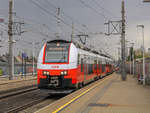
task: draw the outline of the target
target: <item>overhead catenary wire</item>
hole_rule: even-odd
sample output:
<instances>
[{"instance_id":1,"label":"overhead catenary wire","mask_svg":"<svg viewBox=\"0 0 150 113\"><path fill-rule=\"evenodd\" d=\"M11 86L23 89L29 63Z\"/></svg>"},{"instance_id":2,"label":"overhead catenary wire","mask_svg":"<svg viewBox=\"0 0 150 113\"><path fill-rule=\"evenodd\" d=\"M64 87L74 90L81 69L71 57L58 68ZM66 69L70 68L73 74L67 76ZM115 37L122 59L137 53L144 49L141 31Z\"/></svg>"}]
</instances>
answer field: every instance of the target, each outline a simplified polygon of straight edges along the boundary
<instances>
[{"instance_id":1,"label":"overhead catenary wire","mask_svg":"<svg viewBox=\"0 0 150 113\"><path fill-rule=\"evenodd\" d=\"M44 25L47 25L43 23L43 24L36 21L38 20L35 20L27 18L23 18L19 16L15 15L16 18L21 19L19 20L25 22L23 23L33 26L34 26L38 27L36 26L40 27L38 26L43 27L50 31L53 31L53 29L46 26ZM31 25L31 24L32 24L33 25ZM37 29L37 28L36 27L36 29Z\"/></svg>"},{"instance_id":2,"label":"overhead catenary wire","mask_svg":"<svg viewBox=\"0 0 150 113\"><path fill-rule=\"evenodd\" d=\"M83 26L81 27L88 29L86 30L90 29L86 26L82 27L84 26L82 25L81 24L78 20L76 20L67 14L62 10L61 9L61 13L73 22L78 24L79 25ZM53 4L48 0L44 0L46 3L56 9L58 9L56 8L58 7Z\"/></svg>"},{"instance_id":3,"label":"overhead catenary wire","mask_svg":"<svg viewBox=\"0 0 150 113\"><path fill-rule=\"evenodd\" d=\"M57 17L54 14L53 15L55 18ZM46 11L47 12L47 10L44 8ZM57 8L54 6L54 8ZM106 19L106 16L105 19ZM42 6L41 6L42 7ZM42 8L43 9L43 8ZM49 13L49 12L48 13ZM51 15L51 14L50 14Z\"/></svg>"},{"instance_id":4,"label":"overhead catenary wire","mask_svg":"<svg viewBox=\"0 0 150 113\"><path fill-rule=\"evenodd\" d=\"M92 0L92 2L93 2L99 7L106 12L110 14L114 17L116 17L116 15L115 15L110 11L101 6L100 3L95 0Z\"/></svg>"},{"instance_id":5,"label":"overhead catenary wire","mask_svg":"<svg viewBox=\"0 0 150 113\"><path fill-rule=\"evenodd\" d=\"M58 17L54 14L50 12L46 9L45 10L45 6L44 9L41 5L41 4L36 3L35 1L31 0L31 3L32 1L34 5L35 5L41 9L45 12L54 17L56 18ZM72 26L71 26L67 23L67 25L70 29L70 26L72 29ZM80 33L82 32L77 29L74 30L81 32ZM57 8L54 6L53 4L53 8ZM62 22L62 19L61 20ZM64 24L64 21L63 22Z\"/></svg>"},{"instance_id":6,"label":"overhead catenary wire","mask_svg":"<svg viewBox=\"0 0 150 113\"><path fill-rule=\"evenodd\" d=\"M49 15L52 16L57 19L57 16L49 11L49 10L46 9L36 2L32 0L29 0L31 3L35 5L43 11ZM67 27L72 28L72 25L68 24L68 23L61 19L60 20L61 22L67 26ZM77 29L75 29L76 31L80 32L82 32Z\"/></svg>"},{"instance_id":7,"label":"overhead catenary wire","mask_svg":"<svg viewBox=\"0 0 150 113\"><path fill-rule=\"evenodd\" d=\"M35 22L35 20L31 20L31 19L26 19L19 16L17 15L14 15L14 17L16 17L17 19L20 19L21 21L25 22L26 25L30 26L30 28L34 29L34 30L31 30L29 32L35 33L45 37L51 37L48 35L40 31L37 28L39 28L39 27L33 27L33 26L36 26L34 25L33 24L31 25L31 23L30 24L26 22L27 20L31 22L32 21L32 24L34 22L37 25L37 24L44 27L50 31L50 28L49 27L45 27L44 23L43 25L39 24L39 23ZM8 32L8 28L6 27L9 26L7 25L8 23L0 24L0 27L6 32ZM6 14L0 14L6 17L5 18L8 18L8 15L6 16ZM7 25L7 26L5 26L5 25ZM35 32L32 31L35 31ZM4 25L4 24L6 24ZM36 32L37 31L37 32Z\"/></svg>"},{"instance_id":8,"label":"overhead catenary wire","mask_svg":"<svg viewBox=\"0 0 150 113\"><path fill-rule=\"evenodd\" d=\"M78 1L84 5L86 7L90 9L97 14L105 19L105 20L109 20L108 16L107 18L103 13L101 13L94 8L90 6L90 5L86 3L82 0L76 0Z\"/></svg>"}]
</instances>

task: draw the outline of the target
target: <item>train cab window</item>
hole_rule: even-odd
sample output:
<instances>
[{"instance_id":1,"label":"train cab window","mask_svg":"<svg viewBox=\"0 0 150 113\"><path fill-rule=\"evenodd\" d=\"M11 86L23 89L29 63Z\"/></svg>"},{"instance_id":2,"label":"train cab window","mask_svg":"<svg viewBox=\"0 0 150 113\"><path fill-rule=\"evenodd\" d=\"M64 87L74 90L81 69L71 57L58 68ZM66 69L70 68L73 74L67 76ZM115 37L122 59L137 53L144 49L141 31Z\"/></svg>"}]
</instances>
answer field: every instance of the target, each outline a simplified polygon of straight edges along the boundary
<instances>
[{"instance_id":1,"label":"train cab window","mask_svg":"<svg viewBox=\"0 0 150 113\"><path fill-rule=\"evenodd\" d=\"M83 58L81 58L81 72L83 72Z\"/></svg>"},{"instance_id":2,"label":"train cab window","mask_svg":"<svg viewBox=\"0 0 150 113\"><path fill-rule=\"evenodd\" d=\"M61 45L61 43L58 45L51 43L52 44L48 44L46 45L45 58L45 62L48 63L64 63L68 62L69 47L69 46L68 42L66 45L66 43L62 43Z\"/></svg>"}]
</instances>

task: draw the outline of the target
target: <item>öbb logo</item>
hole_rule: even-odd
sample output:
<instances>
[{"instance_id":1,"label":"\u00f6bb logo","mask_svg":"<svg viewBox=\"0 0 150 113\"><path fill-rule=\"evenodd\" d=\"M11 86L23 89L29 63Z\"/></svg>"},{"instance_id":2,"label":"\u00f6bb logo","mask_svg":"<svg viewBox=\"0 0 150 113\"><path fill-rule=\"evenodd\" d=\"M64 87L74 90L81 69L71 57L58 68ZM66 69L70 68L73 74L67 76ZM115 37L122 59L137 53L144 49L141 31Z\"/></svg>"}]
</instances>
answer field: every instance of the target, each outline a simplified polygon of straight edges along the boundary
<instances>
[{"instance_id":1,"label":"\u00f6bb logo","mask_svg":"<svg viewBox=\"0 0 150 113\"><path fill-rule=\"evenodd\" d=\"M59 68L59 66L51 66L51 68Z\"/></svg>"}]
</instances>

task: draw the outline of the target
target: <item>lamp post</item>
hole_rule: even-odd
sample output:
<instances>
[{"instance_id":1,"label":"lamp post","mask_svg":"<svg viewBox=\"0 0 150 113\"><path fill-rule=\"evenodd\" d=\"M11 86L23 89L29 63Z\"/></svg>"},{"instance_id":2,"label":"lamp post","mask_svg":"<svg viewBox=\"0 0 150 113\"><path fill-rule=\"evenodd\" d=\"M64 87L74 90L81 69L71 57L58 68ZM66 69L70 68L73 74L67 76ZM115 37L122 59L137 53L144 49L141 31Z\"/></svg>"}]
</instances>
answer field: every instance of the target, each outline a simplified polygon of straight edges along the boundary
<instances>
[{"instance_id":1,"label":"lamp post","mask_svg":"<svg viewBox=\"0 0 150 113\"><path fill-rule=\"evenodd\" d=\"M130 76L131 74L131 54L130 56L131 47L126 47L128 51L127 50L127 54L129 62L129 67L128 68Z\"/></svg>"},{"instance_id":2,"label":"lamp post","mask_svg":"<svg viewBox=\"0 0 150 113\"><path fill-rule=\"evenodd\" d=\"M133 70L132 74L133 72L133 77L134 75L134 43L131 43L132 49L133 47L133 52L131 57L132 57Z\"/></svg>"},{"instance_id":3,"label":"lamp post","mask_svg":"<svg viewBox=\"0 0 150 113\"><path fill-rule=\"evenodd\" d=\"M146 76L145 75L145 54L144 41L144 25L137 25L137 27L141 27L142 29L143 41L143 85L145 85L145 80Z\"/></svg>"},{"instance_id":4,"label":"lamp post","mask_svg":"<svg viewBox=\"0 0 150 113\"><path fill-rule=\"evenodd\" d=\"M34 66L35 62L34 64L35 51L35 42L32 42L33 45L32 48L33 46L32 51L32 56L33 54L32 58L34 59L32 59L33 63L33 74L34 76L35 64Z\"/></svg>"}]
</instances>

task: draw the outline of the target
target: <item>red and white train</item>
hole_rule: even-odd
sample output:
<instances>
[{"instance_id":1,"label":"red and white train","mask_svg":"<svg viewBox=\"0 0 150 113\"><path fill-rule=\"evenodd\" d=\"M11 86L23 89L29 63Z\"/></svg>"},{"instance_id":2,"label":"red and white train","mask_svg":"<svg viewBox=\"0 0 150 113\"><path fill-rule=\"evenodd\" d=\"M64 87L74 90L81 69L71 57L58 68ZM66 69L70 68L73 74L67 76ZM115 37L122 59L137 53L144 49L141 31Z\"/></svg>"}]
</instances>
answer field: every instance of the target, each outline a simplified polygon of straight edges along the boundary
<instances>
[{"instance_id":1,"label":"red and white train","mask_svg":"<svg viewBox=\"0 0 150 113\"><path fill-rule=\"evenodd\" d=\"M74 43L64 40L51 40L53 41L48 41L42 48L39 54L37 66L37 76L38 88L45 90L50 91L52 90L58 92L63 90L72 89L76 89L90 82L100 78L106 75L110 74L114 71L113 68L113 63L112 59L100 55L100 54L85 50L77 47Z\"/></svg>"}]
</instances>

